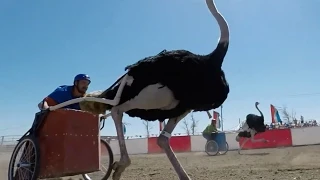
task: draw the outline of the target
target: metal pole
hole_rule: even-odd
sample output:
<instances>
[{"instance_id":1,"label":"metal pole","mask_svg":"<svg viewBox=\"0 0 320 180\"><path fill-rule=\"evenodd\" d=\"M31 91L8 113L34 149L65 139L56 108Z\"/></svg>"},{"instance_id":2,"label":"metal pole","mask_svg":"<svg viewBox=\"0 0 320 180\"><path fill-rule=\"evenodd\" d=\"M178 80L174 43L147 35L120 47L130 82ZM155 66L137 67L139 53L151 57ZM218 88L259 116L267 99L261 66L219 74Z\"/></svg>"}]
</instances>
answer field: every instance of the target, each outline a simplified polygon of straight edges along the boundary
<instances>
[{"instance_id":1,"label":"metal pole","mask_svg":"<svg viewBox=\"0 0 320 180\"><path fill-rule=\"evenodd\" d=\"M0 146L1 145L3 145L4 140L4 136L1 136Z\"/></svg>"},{"instance_id":2,"label":"metal pole","mask_svg":"<svg viewBox=\"0 0 320 180\"><path fill-rule=\"evenodd\" d=\"M223 105L221 105L221 129L223 132Z\"/></svg>"}]
</instances>

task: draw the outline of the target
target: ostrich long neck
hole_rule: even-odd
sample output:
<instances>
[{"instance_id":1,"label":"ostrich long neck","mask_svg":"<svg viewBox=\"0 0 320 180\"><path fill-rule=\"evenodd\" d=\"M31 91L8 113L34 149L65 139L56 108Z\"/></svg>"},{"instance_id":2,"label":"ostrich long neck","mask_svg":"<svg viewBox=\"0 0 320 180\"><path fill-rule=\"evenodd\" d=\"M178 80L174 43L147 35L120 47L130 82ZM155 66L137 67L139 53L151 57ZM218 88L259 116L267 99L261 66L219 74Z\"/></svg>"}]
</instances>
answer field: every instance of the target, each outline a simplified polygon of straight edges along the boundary
<instances>
[{"instance_id":1,"label":"ostrich long neck","mask_svg":"<svg viewBox=\"0 0 320 180\"><path fill-rule=\"evenodd\" d=\"M255 106L256 108L259 112L262 118L264 118L263 114L260 109L259 110L257 103Z\"/></svg>"},{"instance_id":2,"label":"ostrich long neck","mask_svg":"<svg viewBox=\"0 0 320 180\"><path fill-rule=\"evenodd\" d=\"M215 0L206 0L207 6L211 13L214 17L218 23L220 30L220 36L219 43L222 43L229 42L229 28L227 23L225 19L220 13L217 9L215 4L214 1Z\"/></svg>"},{"instance_id":3,"label":"ostrich long neck","mask_svg":"<svg viewBox=\"0 0 320 180\"><path fill-rule=\"evenodd\" d=\"M220 36L219 40L218 45L215 50L214 50L209 54L207 55L209 63L213 65L214 65L215 68L221 68L223 61L228 49L229 43L229 28L227 23L225 19L220 13L217 9L215 4L214 1L215 0L206 0L207 6L211 13L214 17L216 20L219 26L220 30Z\"/></svg>"}]
</instances>

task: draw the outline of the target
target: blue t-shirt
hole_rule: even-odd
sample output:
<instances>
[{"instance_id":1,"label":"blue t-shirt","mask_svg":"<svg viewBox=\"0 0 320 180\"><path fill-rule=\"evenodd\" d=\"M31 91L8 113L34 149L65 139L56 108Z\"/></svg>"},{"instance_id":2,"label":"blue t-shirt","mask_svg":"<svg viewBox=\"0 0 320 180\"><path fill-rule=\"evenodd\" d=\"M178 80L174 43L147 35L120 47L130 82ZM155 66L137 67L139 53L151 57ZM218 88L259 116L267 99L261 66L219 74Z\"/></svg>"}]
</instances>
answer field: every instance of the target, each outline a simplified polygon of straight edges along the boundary
<instances>
[{"instance_id":1,"label":"blue t-shirt","mask_svg":"<svg viewBox=\"0 0 320 180\"><path fill-rule=\"evenodd\" d=\"M74 97L72 93L73 87L74 86L70 86L65 85L61 86L60 86L51 93L48 97L52 99L58 104L71 100L76 98L78 97ZM77 110L81 110L80 107L79 103L75 103L64 107L65 108L73 109Z\"/></svg>"}]
</instances>

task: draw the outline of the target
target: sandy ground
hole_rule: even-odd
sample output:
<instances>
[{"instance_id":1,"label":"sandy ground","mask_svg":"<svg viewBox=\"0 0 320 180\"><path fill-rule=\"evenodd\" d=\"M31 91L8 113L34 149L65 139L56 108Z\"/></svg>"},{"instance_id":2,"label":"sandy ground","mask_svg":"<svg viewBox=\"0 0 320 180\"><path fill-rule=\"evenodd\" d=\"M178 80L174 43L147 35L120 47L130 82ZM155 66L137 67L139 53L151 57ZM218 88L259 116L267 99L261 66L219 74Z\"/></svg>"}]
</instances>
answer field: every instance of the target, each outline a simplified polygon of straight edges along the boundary
<instances>
[{"instance_id":1,"label":"sandy ground","mask_svg":"<svg viewBox=\"0 0 320 180\"><path fill-rule=\"evenodd\" d=\"M196 153L182 153L176 154L190 176L194 180L261 180L320 180L320 146L304 146L304 147L252 150L242 151L242 155L238 155L235 151L229 152L225 155L221 156L208 156L204 153L200 152ZM157 154L155 155L131 155L132 163L130 167L124 172L122 179L127 180L176 180L178 179L168 160L164 154ZM0 180L7 180L7 166L10 153L6 152L0 152L0 160L1 164L0 169ZM117 161L120 157L115 157Z\"/></svg>"}]
</instances>

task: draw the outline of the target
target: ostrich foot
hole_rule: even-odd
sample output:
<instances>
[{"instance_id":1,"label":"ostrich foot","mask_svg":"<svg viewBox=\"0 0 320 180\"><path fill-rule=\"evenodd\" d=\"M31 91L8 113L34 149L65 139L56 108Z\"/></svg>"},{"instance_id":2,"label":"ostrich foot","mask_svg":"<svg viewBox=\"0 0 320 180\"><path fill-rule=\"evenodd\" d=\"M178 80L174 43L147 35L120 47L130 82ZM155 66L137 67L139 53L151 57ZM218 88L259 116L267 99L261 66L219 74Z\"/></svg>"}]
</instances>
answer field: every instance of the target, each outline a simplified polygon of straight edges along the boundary
<instances>
[{"instance_id":1,"label":"ostrich foot","mask_svg":"<svg viewBox=\"0 0 320 180\"><path fill-rule=\"evenodd\" d=\"M240 155L241 154L241 150L239 148L238 150L238 154Z\"/></svg>"},{"instance_id":2,"label":"ostrich foot","mask_svg":"<svg viewBox=\"0 0 320 180\"><path fill-rule=\"evenodd\" d=\"M112 168L115 172L113 174L112 179L115 180L120 180L121 175L125 170L131 163L130 159L129 161L125 162L118 161L114 162Z\"/></svg>"},{"instance_id":3,"label":"ostrich foot","mask_svg":"<svg viewBox=\"0 0 320 180\"><path fill-rule=\"evenodd\" d=\"M178 178L180 179L178 180L193 180L188 176L182 176Z\"/></svg>"},{"instance_id":4,"label":"ostrich foot","mask_svg":"<svg viewBox=\"0 0 320 180\"><path fill-rule=\"evenodd\" d=\"M157 142L159 147L163 149L172 165L176 172L179 178L179 180L191 180L191 179L188 175L179 161L176 156L171 147L169 143L169 139L171 136L171 134L179 121L185 117L189 112L190 111L186 112L180 116L175 118L170 118L167 124L159 137Z\"/></svg>"}]
</instances>

